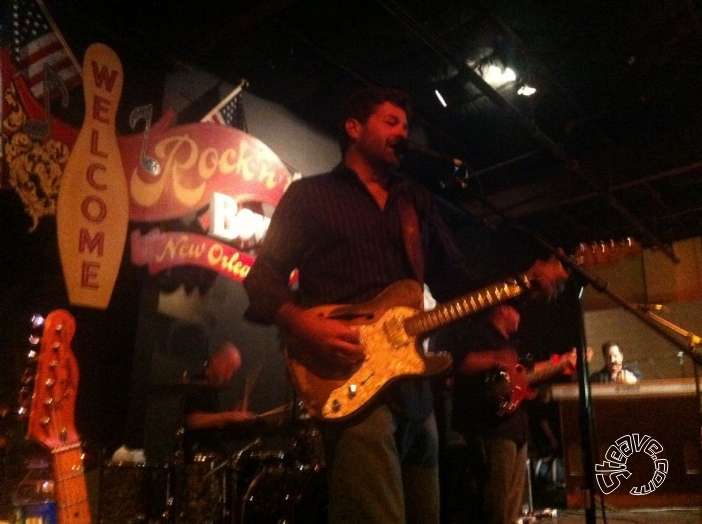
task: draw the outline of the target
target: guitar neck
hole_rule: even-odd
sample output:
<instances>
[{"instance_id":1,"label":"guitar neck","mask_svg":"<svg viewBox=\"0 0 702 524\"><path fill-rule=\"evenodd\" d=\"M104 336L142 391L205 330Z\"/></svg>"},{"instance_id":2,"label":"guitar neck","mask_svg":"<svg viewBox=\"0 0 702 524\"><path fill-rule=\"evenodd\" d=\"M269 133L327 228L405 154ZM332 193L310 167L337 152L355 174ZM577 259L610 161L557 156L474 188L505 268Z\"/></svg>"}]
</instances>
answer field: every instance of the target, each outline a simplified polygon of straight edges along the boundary
<instances>
[{"instance_id":1,"label":"guitar neck","mask_svg":"<svg viewBox=\"0 0 702 524\"><path fill-rule=\"evenodd\" d=\"M531 282L528 274L523 274L518 277L502 281L439 305L433 310L420 313L404 320L405 331L410 335L415 336L430 332L447 324L519 296L531 288Z\"/></svg>"},{"instance_id":2,"label":"guitar neck","mask_svg":"<svg viewBox=\"0 0 702 524\"><path fill-rule=\"evenodd\" d=\"M53 451L53 460L56 501L59 524L91 524L91 518L82 461L80 443L76 445L64 448L59 448Z\"/></svg>"},{"instance_id":3,"label":"guitar neck","mask_svg":"<svg viewBox=\"0 0 702 524\"><path fill-rule=\"evenodd\" d=\"M525 380L527 384L531 386L555 378L563 373L563 366L559 365L553 365L542 368L544 369L532 370L525 375Z\"/></svg>"}]
</instances>

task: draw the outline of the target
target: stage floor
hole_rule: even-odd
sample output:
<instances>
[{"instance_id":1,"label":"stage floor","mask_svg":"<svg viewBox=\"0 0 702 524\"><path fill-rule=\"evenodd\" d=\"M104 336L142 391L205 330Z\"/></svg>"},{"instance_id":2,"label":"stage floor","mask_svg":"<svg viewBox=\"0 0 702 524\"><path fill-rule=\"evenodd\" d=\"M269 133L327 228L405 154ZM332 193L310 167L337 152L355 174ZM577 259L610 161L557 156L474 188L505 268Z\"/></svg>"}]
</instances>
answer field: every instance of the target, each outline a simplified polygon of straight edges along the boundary
<instances>
[{"instance_id":1,"label":"stage floor","mask_svg":"<svg viewBox=\"0 0 702 524\"><path fill-rule=\"evenodd\" d=\"M601 524L650 524L702 524L702 508L686 507L678 508L647 508L605 510L606 522L599 508L596 514L596 523ZM536 520L541 524L582 524L588 522L586 514L583 510L558 509L556 518Z\"/></svg>"}]
</instances>

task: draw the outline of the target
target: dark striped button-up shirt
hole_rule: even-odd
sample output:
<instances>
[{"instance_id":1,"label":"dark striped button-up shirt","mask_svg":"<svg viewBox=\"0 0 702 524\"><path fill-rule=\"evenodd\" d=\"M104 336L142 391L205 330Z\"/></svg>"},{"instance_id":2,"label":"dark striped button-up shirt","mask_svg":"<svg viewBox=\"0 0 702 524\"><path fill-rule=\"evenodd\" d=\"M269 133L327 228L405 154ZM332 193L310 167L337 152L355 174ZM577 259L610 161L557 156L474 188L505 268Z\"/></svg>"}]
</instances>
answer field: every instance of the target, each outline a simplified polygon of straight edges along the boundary
<instances>
[{"instance_id":1,"label":"dark striped button-up shirt","mask_svg":"<svg viewBox=\"0 0 702 524\"><path fill-rule=\"evenodd\" d=\"M391 284L402 279L418 279L405 247L401 211L401 199L414 205L419 223L423 257L423 277L435 297L442 301L475 288L475 281L460 263L459 252L452 240L448 229L439 215L433 195L425 189L397 175L389 182L387 203L382 210L355 172L340 164L330 173L306 178L292 183L277 206L259 254L244 284L250 298L250 304L245 313L247 319L263 323L272 323L276 312L285 302L294 301L305 308L325 304L359 303L371 299ZM427 379L398 381L386 393L385 399L397 411L414 419L424 419L432 410L431 393ZM288 285L290 274L296 267L299 272L298 290L294 292Z\"/></svg>"},{"instance_id":2,"label":"dark striped button-up shirt","mask_svg":"<svg viewBox=\"0 0 702 524\"><path fill-rule=\"evenodd\" d=\"M388 199L383 210L353 171L341 165L330 173L306 178L292 183L277 206L259 254L244 284L252 300L245 317L258 322L270 323L279 307L285 302L294 300L305 308L322 304L356 303L368 300L396 281L415 277L405 246L399 204L400 198L409 198L417 210L421 233L425 280L439 302L475 288L475 281L460 263L460 256L447 228L439 216L433 194L398 175L388 185ZM299 287L296 297L288 284L289 276L296 267L299 272Z\"/></svg>"}]
</instances>

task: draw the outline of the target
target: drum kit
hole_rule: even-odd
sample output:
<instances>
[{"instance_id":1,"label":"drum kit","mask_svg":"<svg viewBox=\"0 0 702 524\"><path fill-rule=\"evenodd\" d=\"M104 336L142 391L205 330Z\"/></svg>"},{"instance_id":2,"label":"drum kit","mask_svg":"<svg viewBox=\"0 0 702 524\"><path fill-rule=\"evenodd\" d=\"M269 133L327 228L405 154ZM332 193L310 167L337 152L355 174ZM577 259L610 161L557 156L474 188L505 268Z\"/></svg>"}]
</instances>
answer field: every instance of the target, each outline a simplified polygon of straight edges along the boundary
<instances>
[{"instance_id":1,"label":"drum kit","mask_svg":"<svg viewBox=\"0 0 702 524\"><path fill-rule=\"evenodd\" d=\"M97 523L103 524L323 524L326 520L325 462L321 434L315 422L299 404L281 406L259 415L252 421L243 422L248 441L231 452L189 452L183 448L183 428L178 428L177 445L172 457L160 466L145 463L106 462L100 469ZM237 427L227 428L235 432Z\"/></svg>"}]
</instances>

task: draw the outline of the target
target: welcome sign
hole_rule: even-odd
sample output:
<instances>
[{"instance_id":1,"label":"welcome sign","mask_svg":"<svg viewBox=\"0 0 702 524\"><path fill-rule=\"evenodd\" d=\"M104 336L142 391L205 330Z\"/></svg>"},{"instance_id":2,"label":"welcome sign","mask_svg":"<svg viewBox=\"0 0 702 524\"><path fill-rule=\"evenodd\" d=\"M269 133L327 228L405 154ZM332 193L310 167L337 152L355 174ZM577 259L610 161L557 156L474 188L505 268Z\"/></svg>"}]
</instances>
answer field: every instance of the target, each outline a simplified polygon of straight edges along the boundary
<instances>
[{"instance_id":1,"label":"welcome sign","mask_svg":"<svg viewBox=\"0 0 702 524\"><path fill-rule=\"evenodd\" d=\"M123 75L120 61L111 49L101 44L93 44L86 50L84 62L85 119L69 157L62 177L57 206L57 231L62 268L71 304L105 309L109 303L122 258L128 223L128 198L127 187L115 130L115 118L123 84Z\"/></svg>"}]
</instances>

